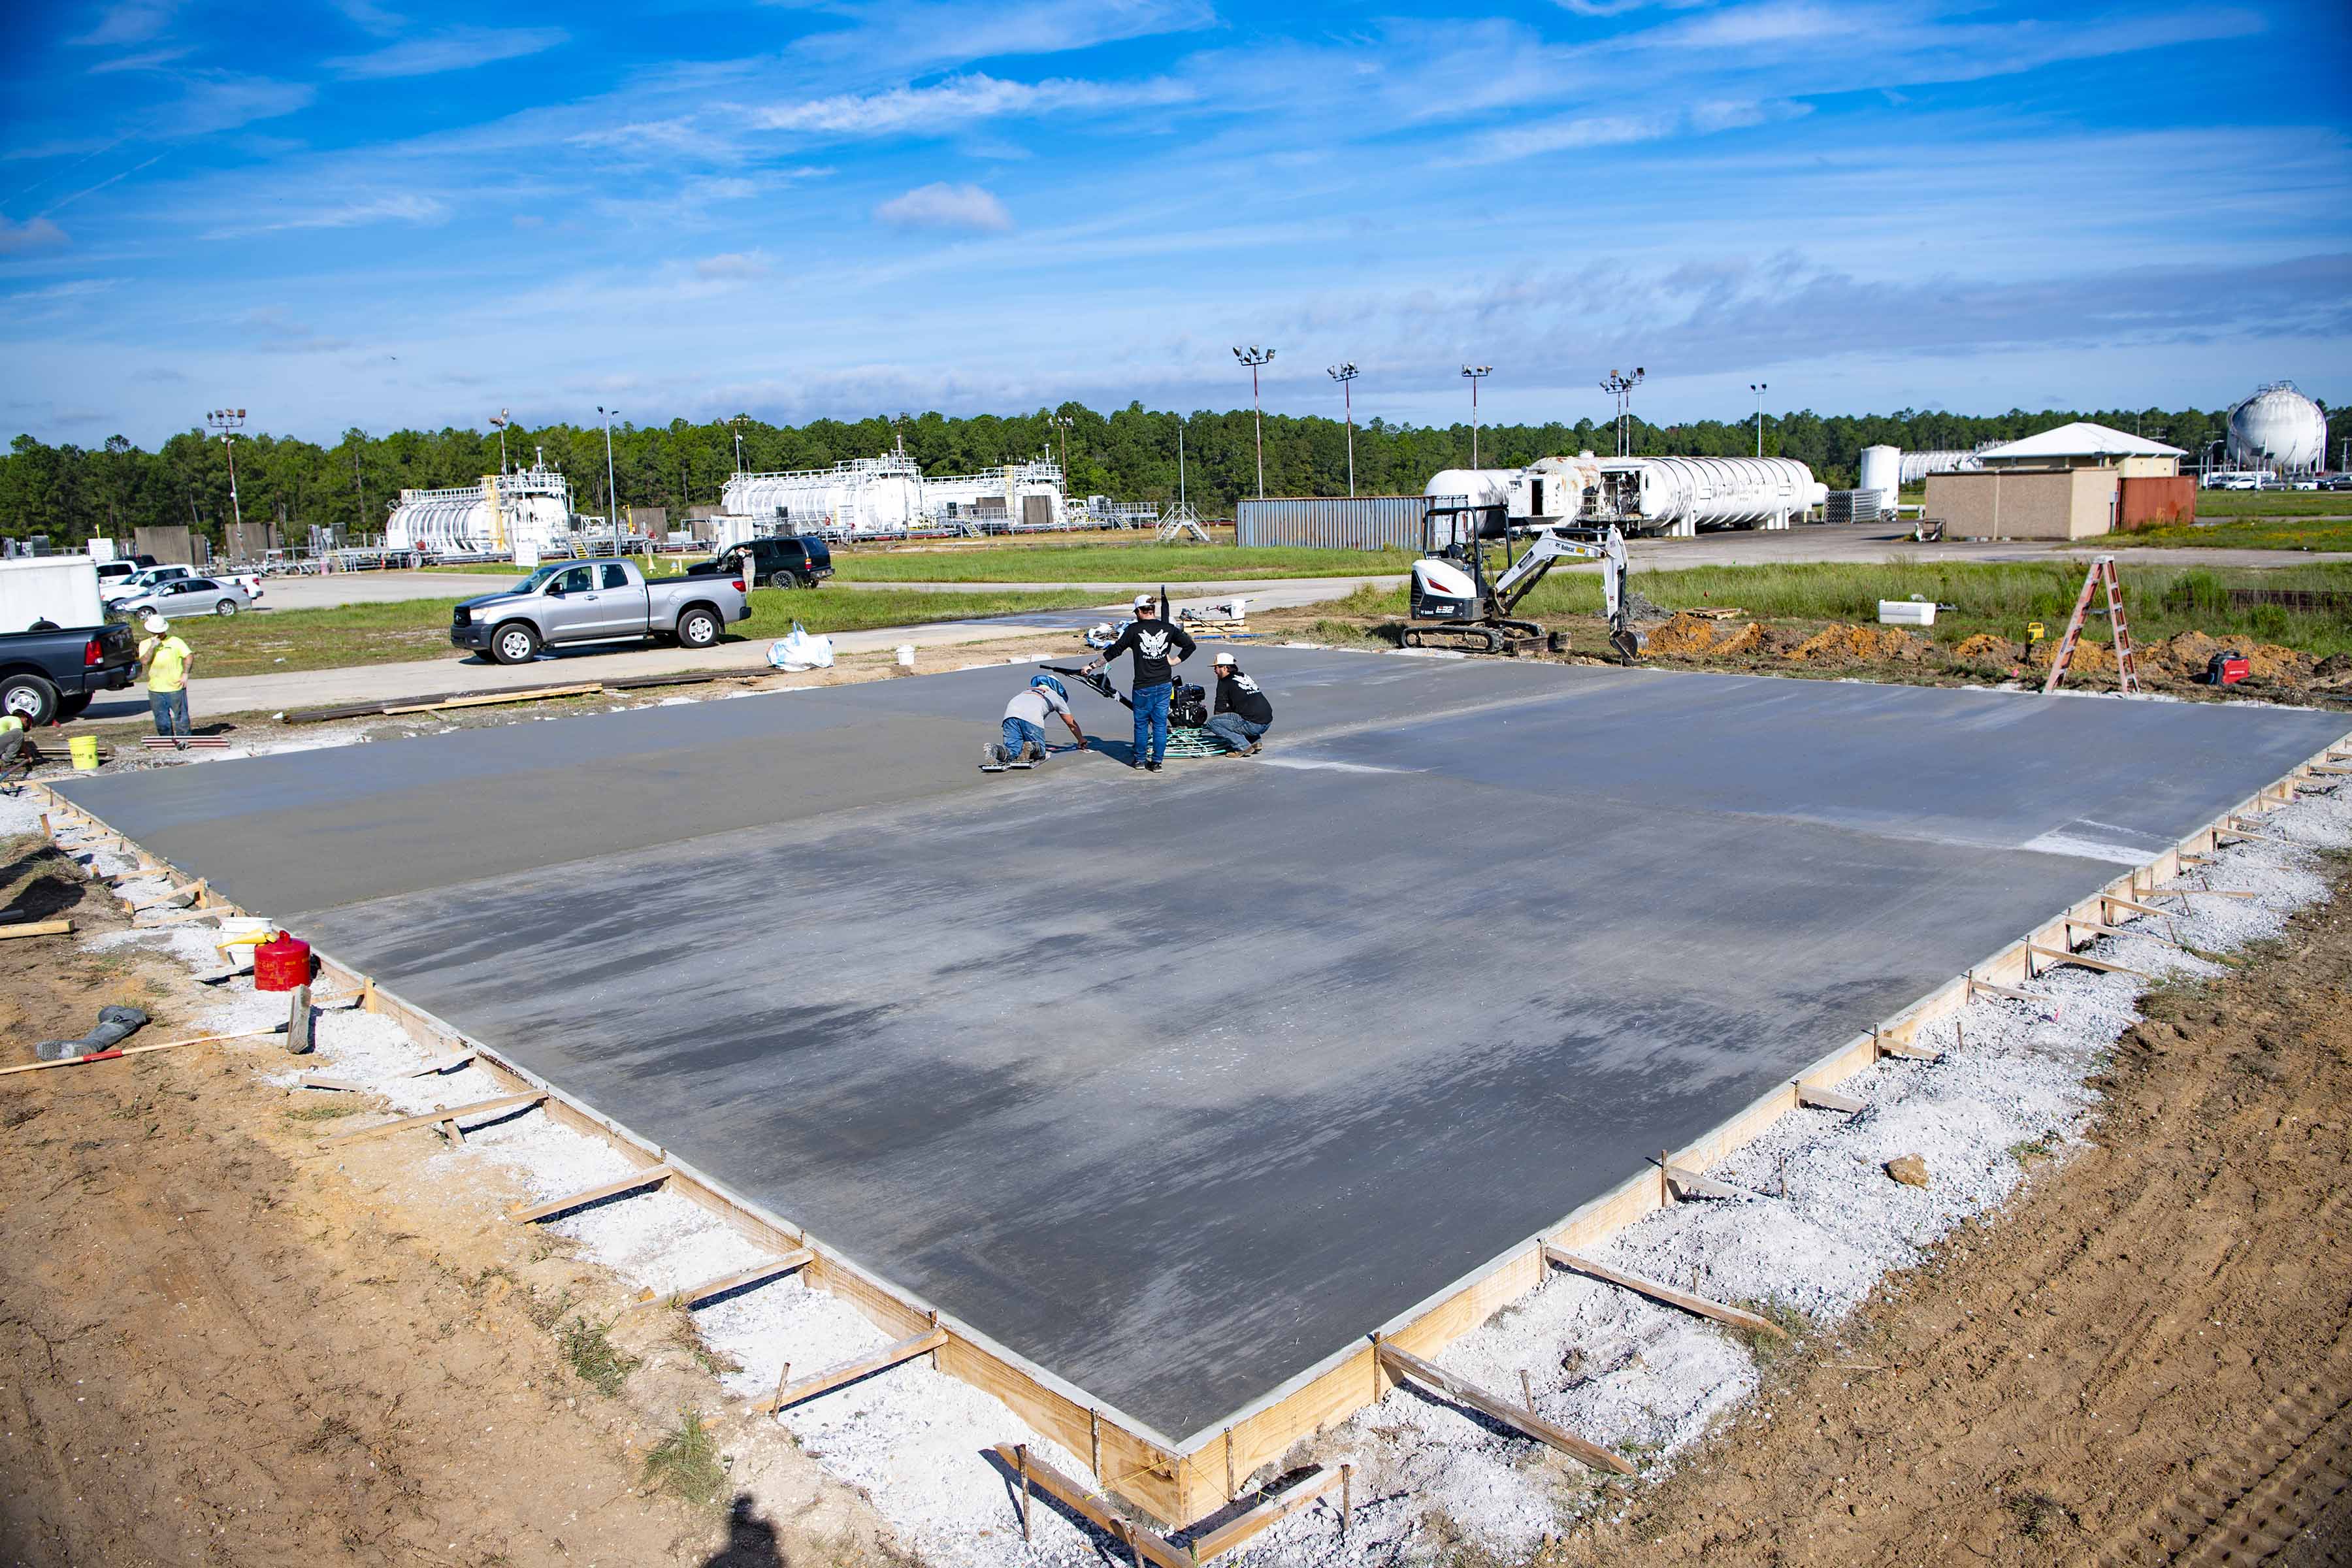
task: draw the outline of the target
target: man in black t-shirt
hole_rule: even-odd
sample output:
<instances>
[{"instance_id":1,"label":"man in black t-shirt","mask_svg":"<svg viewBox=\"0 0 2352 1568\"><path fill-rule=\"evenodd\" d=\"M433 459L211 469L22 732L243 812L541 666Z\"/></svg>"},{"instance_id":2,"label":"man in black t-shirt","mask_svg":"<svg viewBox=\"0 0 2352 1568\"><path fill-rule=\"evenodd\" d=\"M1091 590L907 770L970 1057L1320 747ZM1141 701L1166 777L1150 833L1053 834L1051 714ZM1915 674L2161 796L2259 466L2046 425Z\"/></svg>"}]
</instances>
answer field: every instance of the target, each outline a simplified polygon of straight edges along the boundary
<instances>
[{"instance_id":1,"label":"man in black t-shirt","mask_svg":"<svg viewBox=\"0 0 2352 1568\"><path fill-rule=\"evenodd\" d=\"M1134 617L1123 632L1084 671L1090 676L1124 653L1133 654L1133 669L1134 766L1160 772L1168 742L1168 718L1175 666L1197 647L1190 635L1159 615L1157 603L1150 595L1139 595L1134 601Z\"/></svg>"},{"instance_id":2,"label":"man in black t-shirt","mask_svg":"<svg viewBox=\"0 0 2352 1568\"><path fill-rule=\"evenodd\" d=\"M1213 713L1205 727L1234 753L1251 756L1261 750L1261 739L1274 722L1272 704L1257 683L1239 668L1234 652L1221 649L1212 661L1217 679Z\"/></svg>"}]
</instances>

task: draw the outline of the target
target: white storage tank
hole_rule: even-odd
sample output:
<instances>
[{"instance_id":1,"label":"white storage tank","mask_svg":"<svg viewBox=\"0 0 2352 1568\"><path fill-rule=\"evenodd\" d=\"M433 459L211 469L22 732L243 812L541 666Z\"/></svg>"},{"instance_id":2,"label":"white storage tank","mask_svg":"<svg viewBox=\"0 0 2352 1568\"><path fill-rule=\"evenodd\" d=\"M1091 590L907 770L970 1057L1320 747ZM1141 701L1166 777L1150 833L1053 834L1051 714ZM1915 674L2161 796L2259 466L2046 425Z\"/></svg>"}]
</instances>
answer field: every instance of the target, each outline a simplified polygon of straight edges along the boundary
<instances>
[{"instance_id":1,"label":"white storage tank","mask_svg":"<svg viewBox=\"0 0 2352 1568\"><path fill-rule=\"evenodd\" d=\"M2314 401L2301 394L2290 381L2267 384L2231 408L2228 420L2228 455L2231 467L2284 474L2305 474L2316 471L2325 462L2327 434L2326 416Z\"/></svg>"},{"instance_id":2,"label":"white storage tank","mask_svg":"<svg viewBox=\"0 0 2352 1568\"><path fill-rule=\"evenodd\" d=\"M1827 489L1802 462L1783 458L1665 457L1604 459L1598 499L1604 518L1632 531L1690 536L1702 528L1781 528L1826 500Z\"/></svg>"},{"instance_id":3,"label":"white storage tank","mask_svg":"<svg viewBox=\"0 0 2352 1568\"><path fill-rule=\"evenodd\" d=\"M476 485L433 490L404 489L386 523L386 549L435 554L509 554L527 548L537 552L570 535L572 500L569 481L557 470L537 467L503 475L484 476Z\"/></svg>"},{"instance_id":4,"label":"white storage tank","mask_svg":"<svg viewBox=\"0 0 2352 1568\"><path fill-rule=\"evenodd\" d=\"M0 633L23 633L43 620L61 629L102 626L105 616L100 593L97 563L84 554L0 560Z\"/></svg>"},{"instance_id":5,"label":"white storage tank","mask_svg":"<svg viewBox=\"0 0 2352 1568\"><path fill-rule=\"evenodd\" d=\"M1891 517L1897 504L1903 457L1899 448L1887 445L1873 445L1861 451L1858 489L1878 491L1880 513Z\"/></svg>"},{"instance_id":6,"label":"white storage tank","mask_svg":"<svg viewBox=\"0 0 2352 1568\"><path fill-rule=\"evenodd\" d=\"M1507 504L1512 486L1522 471L1517 469L1455 468L1438 471L1424 487L1423 496L1430 498L1465 498L1473 505Z\"/></svg>"}]
</instances>

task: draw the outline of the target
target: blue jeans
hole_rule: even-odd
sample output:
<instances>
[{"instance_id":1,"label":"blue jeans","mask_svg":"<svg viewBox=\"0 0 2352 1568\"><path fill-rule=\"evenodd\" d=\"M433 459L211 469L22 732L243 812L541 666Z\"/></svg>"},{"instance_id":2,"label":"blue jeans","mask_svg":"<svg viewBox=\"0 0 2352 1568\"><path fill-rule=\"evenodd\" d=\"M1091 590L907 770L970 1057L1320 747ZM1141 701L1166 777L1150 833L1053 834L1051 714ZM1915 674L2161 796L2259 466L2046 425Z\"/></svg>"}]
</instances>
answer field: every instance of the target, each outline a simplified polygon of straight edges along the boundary
<instances>
[{"instance_id":1,"label":"blue jeans","mask_svg":"<svg viewBox=\"0 0 2352 1568\"><path fill-rule=\"evenodd\" d=\"M1133 744L1136 762L1139 763L1158 763L1164 758L1168 741L1168 718L1173 685L1161 684L1135 689L1133 693Z\"/></svg>"},{"instance_id":2,"label":"blue jeans","mask_svg":"<svg viewBox=\"0 0 2352 1568\"><path fill-rule=\"evenodd\" d=\"M1008 761L1019 760L1026 744L1034 742L1042 755L1045 750L1045 734L1038 725L1022 719L1007 716L1002 722L1003 743Z\"/></svg>"},{"instance_id":3,"label":"blue jeans","mask_svg":"<svg viewBox=\"0 0 2352 1568\"><path fill-rule=\"evenodd\" d=\"M1206 729L1230 750L1237 752L1246 751L1250 744L1270 729L1270 723L1259 723L1247 721L1235 712L1227 711L1211 716L1206 724Z\"/></svg>"},{"instance_id":4,"label":"blue jeans","mask_svg":"<svg viewBox=\"0 0 2352 1568\"><path fill-rule=\"evenodd\" d=\"M157 735L186 737L191 733L187 692L184 689L174 691L150 693L151 710Z\"/></svg>"}]
</instances>

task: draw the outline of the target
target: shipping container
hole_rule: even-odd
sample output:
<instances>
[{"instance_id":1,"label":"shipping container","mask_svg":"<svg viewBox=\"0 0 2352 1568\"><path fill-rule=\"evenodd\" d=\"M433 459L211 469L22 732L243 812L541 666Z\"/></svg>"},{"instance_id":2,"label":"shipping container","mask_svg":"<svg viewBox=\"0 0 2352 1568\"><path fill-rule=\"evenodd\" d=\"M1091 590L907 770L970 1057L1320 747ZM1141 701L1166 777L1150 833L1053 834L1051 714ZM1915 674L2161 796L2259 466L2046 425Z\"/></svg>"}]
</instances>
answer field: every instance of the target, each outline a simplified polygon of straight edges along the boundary
<instances>
[{"instance_id":1,"label":"shipping container","mask_svg":"<svg viewBox=\"0 0 2352 1568\"><path fill-rule=\"evenodd\" d=\"M1423 496L1378 496L1352 498L1291 498L1245 499L1235 502L1236 544L1244 547L1281 546L1341 550L1422 549L1427 514L1433 505L1460 504L1463 499Z\"/></svg>"}]
</instances>

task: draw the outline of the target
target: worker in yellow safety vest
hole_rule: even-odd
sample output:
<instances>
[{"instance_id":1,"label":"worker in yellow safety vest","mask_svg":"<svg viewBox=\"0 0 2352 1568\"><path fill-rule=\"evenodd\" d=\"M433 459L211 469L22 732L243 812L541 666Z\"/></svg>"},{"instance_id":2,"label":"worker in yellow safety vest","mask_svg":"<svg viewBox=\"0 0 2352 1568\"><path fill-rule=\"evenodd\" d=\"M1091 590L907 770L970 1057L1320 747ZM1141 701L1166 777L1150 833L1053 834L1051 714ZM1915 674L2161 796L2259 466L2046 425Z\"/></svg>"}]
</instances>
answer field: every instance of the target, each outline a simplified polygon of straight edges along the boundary
<instances>
[{"instance_id":1,"label":"worker in yellow safety vest","mask_svg":"<svg viewBox=\"0 0 2352 1568\"><path fill-rule=\"evenodd\" d=\"M138 656L149 693L156 734L173 739L183 750L191 731L186 680L194 655L189 645L172 631L166 618L152 613L144 618L143 626L151 635L139 645Z\"/></svg>"}]
</instances>

